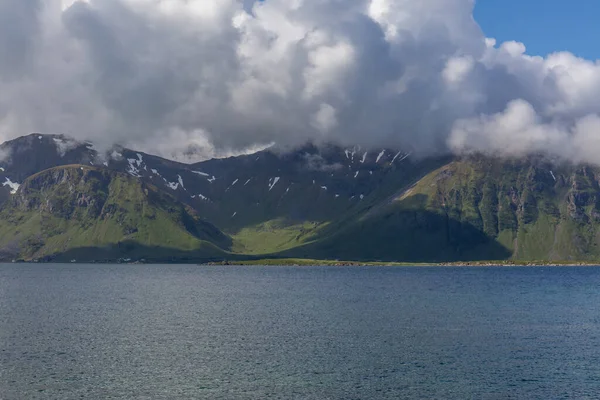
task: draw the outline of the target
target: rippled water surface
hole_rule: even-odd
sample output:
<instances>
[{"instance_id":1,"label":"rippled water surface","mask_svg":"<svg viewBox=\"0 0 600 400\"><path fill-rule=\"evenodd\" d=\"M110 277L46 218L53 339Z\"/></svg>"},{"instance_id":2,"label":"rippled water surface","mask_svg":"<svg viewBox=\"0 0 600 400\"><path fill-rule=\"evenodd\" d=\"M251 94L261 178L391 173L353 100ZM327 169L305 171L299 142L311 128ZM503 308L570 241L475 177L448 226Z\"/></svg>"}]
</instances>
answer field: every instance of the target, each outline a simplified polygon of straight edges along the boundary
<instances>
[{"instance_id":1,"label":"rippled water surface","mask_svg":"<svg viewBox=\"0 0 600 400\"><path fill-rule=\"evenodd\" d=\"M0 265L0 399L263 399L597 399L600 395L600 268L324 268L63 265Z\"/></svg>"}]
</instances>

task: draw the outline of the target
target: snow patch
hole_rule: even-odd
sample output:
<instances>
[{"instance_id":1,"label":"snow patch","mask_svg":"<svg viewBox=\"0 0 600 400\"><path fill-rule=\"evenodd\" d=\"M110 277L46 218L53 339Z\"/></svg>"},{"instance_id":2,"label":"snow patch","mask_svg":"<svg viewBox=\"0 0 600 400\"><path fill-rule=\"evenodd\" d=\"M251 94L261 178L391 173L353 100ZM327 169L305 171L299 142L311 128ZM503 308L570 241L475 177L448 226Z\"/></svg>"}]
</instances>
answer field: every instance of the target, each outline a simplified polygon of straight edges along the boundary
<instances>
[{"instance_id":1,"label":"snow patch","mask_svg":"<svg viewBox=\"0 0 600 400\"><path fill-rule=\"evenodd\" d=\"M103 165L106 167L110 166L109 165L109 163L107 162L103 162Z\"/></svg>"},{"instance_id":2,"label":"snow patch","mask_svg":"<svg viewBox=\"0 0 600 400\"><path fill-rule=\"evenodd\" d=\"M550 173L552 177L554 180L554 181L558 181L557 180L554 174L553 175L553 171L550 171Z\"/></svg>"},{"instance_id":3,"label":"snow patch","mask_svg":"<svg viewBox=\"0 0 600 400\"><path fill-rule=\"evenodd\" d=\"M363 164L365 163L368 153L369 152L365 152L360 162Z\"/></svg>"},{"instance_id":4,"label":"snow patch","mask_svg":"<svg viewBox=\"0 0 600 400\"><path fill-rule=\"evenodd\" d=\"M413 153L411 152L408 153L399 160L398 162L401 162L407 158Z\"/></svg>"},{"instance_id":5,"label":"snow patch","mask_svg":"<svg viewBox=\"0 0 600 400\"><path fill-rule=\"evenodd\" d=\"M157 172L159 171L155 169L151 169L151 172L156 175L161 176L159 172Z\"/></svg>"},{"instance_id":6,"label":"snow patch","mask_svg":"<svg viewBox=\"0 0 600 400\"><path fill-rule=\"evenodd\" d=\"M0 171L4 172L6 170L2 167L0 167Z\"/></svg>"},{"instance_id":7,"label":"snow patch","mask_svg":"<svg viewBox=\"0 0 600 400\"><path fill-rule=\"evenodd\" d=\"M231 218L234 218L237 214L237 212L234 212Z\"/></svg>"},{"instance_id":8,"label":"snow patch","mask_svg":"<svg viewBox=\"0 0 600 400\"><path fill-rule=\"evenodd\" d=\"M385 155L386 151L384 150L382 150L381 153L380 152L376 160L376 163L380 163L379 162L384 155Z\"/></svg>"},{"instance_id":9,"label":"snow patch","mask_svg":"<svg viewBox=\"0 0 600 400\"><path fill-rule=\"evenodd\" d=\"M360 171L357 171L354 176L355 180L358 176Z\"/></svg>"},{"instance_id":10,"label":"snow patch","mask_svg":"<svg viewBox=\"0 0 600 400\"><path fill-rule=\"evenodd\" d=\"M346 148L345 153L347 159L350 159L350 154L351 154L349 150L348 151Z\"/></svg>"},{"instance_id":11,"label":"snow patch","mask_svg":"<svg viewBox=\"0 0 600 400\"><path fill-rule=\"evenodd\" d=\"M271 178L269 181L269 191L271 191L280 180L280 177L274 177L276 178Z\"/></svg>"},{"instance_id":12,"label":"snow patch","mask_svg":"<svg viewBox=\"0 0 600 400\"><path fill-rule=\"evenodd\" d=\"M42 136L38 136L38 139L41 140L44 138Z\"/></svg>"},{"instance_id":13,"label":"snow patch","mask_svg":"<svg viewBox=\"0 0 600 400\"><path fill-rule=\"evenodd\" d=\"M237 180L234 180L232 184L226 189L226 193L227 192L236 185L239 181L239 179L235 179Z\"/></svg>"},{"instance_id":14,"label":"snow patch","mask_svg":"<svg viewBox=\"0 0 600 400\"><path fill-rule=\"evenodd\" d=\"M177 190L179 186L179 183L173 182L167 182L167 186L171 189L173 190Z\"/></svg>"},{"instance_id":15,"label":"snow patch","mask_svg":"<svg viewBox=\"0 0 600 400\"><path fill-rule=\"evenodd\" d=\"M362 194L360 196L361 201L362 200L363 200L365 196Z\"/></svg>"},{"instance_id":16,"label":"snow patch","mask_svg":"<svg viewBox=\"0 0 600 400\"><path fill-rule=\"evenodd\" d=\"M199 171L192 171L192 173L206 177L209 177L210 175L206 173Z\"/></svg>"},{"instance_id":17,"label":"snow patch","mask_svg":"<svg viewBox=\"0 0 600 400\"><path fill-rule=\"evenodd\" d=\"M127 172L131 175L135 177L140 177L139 170L137 167L139 166L139 160L135 159L129 159L127 160L129 164L129 165L126 171Z\"/></svg>"},{"instance_id":18,"label":"snow patch","mask_svg":"<svg viewBox=\"0 0 600 400\"><path fill-rule=\"evenodd\" d=\"M335 198L339 198L340 196L341 195L337 194L336 193Z\"/></svg>"},{"instance_id":19,"label":"snow patch","mask_svg":"<svg viewBox=\"0 0 600 400\"><path fill-rule=\"evenodd\" d=\"M208 182L213 183L216 179L215 175L214 177L213 175L212 178L208 179L207 178Z\"/></svg>"},{"instance_id":20,"label":"snow patch","mask_svg":"<svg viewBox=\"0 0 600 400\"><path fill-rule=\"evenodd\" d=\"M178 179L178 182L169 182L164 178L163 178L165 181L168 187L173 190L177 190L180 186L183 190L186 190L184 186L183 180L180 175L177 175Z\"/></svg>"},{"instance_id":21,"label":"snow patch","mask_svg":"<svg viewBox=\"0 0 600 400\"><path fill-rule=\"evenodd\" d=\"M321 190L322 189L327 191L328 190L327 186L321 186Z\"/></svg>"},{"instance_id":22,"label":"snow patch","mask_svg":"<svg viewBox=\"0 0 600 400\"><path fill-rule=\"evenodd\" d=\"M205 201L209 201L209 199L205 196L201 194L197 194L199 195L194 195L190 197L194 199L197 197L202 200Z\"/></svg>"},{"instance_id":23,"label":"snow patch","mask_svg":"<svg viewBox=\"0 0 600 400\"><path fill-rule=\"evenodd\" d=\"M251 177L250 179L249 179L245 182L244 186L248 185L252 179Z\"/></svg>"},{"instance_id":24,"label":"snow patch","mask_svg":"<svg viewBox=\"0 0 600 400\"><path fill-rule=\"evenodd\" d=\"M6 176L6 181L1 185L6 186L8 186L11 190L10 194L15 194L19 188L21 184L13 182L7 177Z\"/></svg>"},{"instance_id":25,"label":"snow patch","mask_svg":"<svg viewBox=\"0 0 600 400\"><path fill-rule=\"evenodd\" d=\"M112 154L111 152L111 157L114 159L122 158L123 156L123 155L115 150L113 150Z\"/></svg>"}]
</instances>

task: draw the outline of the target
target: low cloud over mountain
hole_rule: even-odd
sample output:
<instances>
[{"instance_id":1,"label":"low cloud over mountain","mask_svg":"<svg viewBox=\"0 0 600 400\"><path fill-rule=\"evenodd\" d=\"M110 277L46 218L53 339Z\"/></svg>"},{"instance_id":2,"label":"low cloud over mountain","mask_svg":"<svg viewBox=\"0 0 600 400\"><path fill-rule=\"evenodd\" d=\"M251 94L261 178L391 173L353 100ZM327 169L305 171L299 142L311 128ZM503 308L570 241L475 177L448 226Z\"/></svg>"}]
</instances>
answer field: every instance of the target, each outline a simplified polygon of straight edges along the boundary
<instances>
[{"instance_id":1,"label":"low cloud over mountain","mask_svg":"<svg viewBox=\"0 0 600 400\"><path fill-rule=\"evenodd\" d=\"M444 152L487 152L518 156L535 150L571 160L600 163L600 65L565 52L544 57L528 57L525 46L517 42L498 43L486 37L473 18L474 0L268 0L260 2L228 0L4 0L0 5L0 139L7 139L33 131L65 134L102 143L118 142L173 158L224 155L275 142L282 145L321 141L377 147L400 147L422 155Z\"/></svg>"}]
</instances>

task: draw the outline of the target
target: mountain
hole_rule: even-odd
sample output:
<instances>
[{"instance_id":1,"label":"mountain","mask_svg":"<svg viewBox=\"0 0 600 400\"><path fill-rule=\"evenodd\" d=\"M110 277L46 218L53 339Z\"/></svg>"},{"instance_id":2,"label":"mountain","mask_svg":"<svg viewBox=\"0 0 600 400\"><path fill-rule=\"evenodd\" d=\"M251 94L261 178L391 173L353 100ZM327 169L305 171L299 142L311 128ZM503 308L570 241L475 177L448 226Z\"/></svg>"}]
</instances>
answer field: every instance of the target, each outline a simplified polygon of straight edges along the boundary
<instances>
[{"instance_id":1,"label":"mountain","mask_svg":"<svg viewBox=\"0 0 600 400\"><path fill-rule=\"evenodd\" d=\"M108 260L133 259L177 261L283 257L374 261L438 262L484 260L574 260L591 261L600 259L600 169L594 166L561 164L538 155L516 160L480 156L415 159L410 153L389 149L369 149L309 145L289 150L272 148L251 155L184 164L118 146L101 150L88 142L78 142L64 136L33 134L0 145L0 259Z\"/></svg>"},{"instance_id":2,"label":"mountain","mask_svg":"<svg viewBox=\"0 0 600 400\"><path fill-rule=\"evenodd\" d=\"M198 256L206 258L223 258L225 248L231 247L231 239L212 225L200 219L194 210L153 186L125 174L89 166L75 165L52 168L28 177L14 194L4 204L0 213L0 253L5 260L18 258L67 261L72 259L91 260L130 258L161 258Z\"/></svg>"},{"instance_id":3,"label":"mountain","mask_svg":"<svg viewBox=\"0 0 600 400\"><path fill-rule=\"evenodd\" d=\"M313 257L346 257L352 259L371 259L437 262L471 260L529 260L592 261L600 259L599 243L600 239L600 169L587 166L560 165L538 158L523 160L501 160L483 157L455 159L409 186L401 189L390 201L359 215L342 226L337 226L298 253Z\"/></svg>"}]
</instances>

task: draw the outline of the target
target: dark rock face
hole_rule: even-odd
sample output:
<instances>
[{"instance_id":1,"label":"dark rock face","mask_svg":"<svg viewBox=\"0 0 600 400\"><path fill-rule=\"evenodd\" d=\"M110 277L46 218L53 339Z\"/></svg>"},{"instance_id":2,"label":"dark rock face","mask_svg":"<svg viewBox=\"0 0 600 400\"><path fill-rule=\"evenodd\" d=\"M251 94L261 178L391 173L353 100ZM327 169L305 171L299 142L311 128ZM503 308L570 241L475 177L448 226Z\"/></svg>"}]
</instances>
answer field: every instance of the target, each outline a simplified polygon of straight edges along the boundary
<instances>
[{"instance_id":1,"label":"dark rock face","mask_svg":"<svg viewBox=\"0 0 600 400\"><path fill-rule=\"evenodd\" d=\"M5 175L15 182L22 182L28 177L40 171L62 165L78 164L83 165L96 165L101 164L98 152L89 143L79 142L62 135L47 135L33 134L3 143L0 147L1 160L0 165L4 170Z\"/></svg>"},{"instance_id":2,"label":"dark rock face","mask_svg":"<svg viewBox=\"0 0 600 400\"><path fill-rule=\"evenodd\" d=\"M13 197L12 202L14 206L23 210L31 211L35 210L57 215L69 219L76 214L90 218L95 218L99 217L107 197L108 187L114 174L109 171L98 170L85 167L64 167L49 170L37 174L26 180Z\"/></svg>"}]
</instances>

